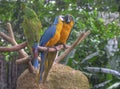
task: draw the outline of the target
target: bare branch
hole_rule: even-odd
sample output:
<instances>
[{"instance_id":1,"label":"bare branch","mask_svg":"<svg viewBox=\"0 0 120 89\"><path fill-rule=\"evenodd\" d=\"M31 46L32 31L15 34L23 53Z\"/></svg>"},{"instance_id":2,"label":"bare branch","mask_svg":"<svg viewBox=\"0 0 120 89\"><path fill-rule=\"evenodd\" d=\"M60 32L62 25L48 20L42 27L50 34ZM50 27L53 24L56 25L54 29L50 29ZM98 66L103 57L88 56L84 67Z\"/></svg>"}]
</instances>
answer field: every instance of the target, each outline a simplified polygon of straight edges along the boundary
<instances>
[{"instance_id":1,"label":"bare branch","mask_svg":"<svg viewBox=\"0 0 120 89\"><path fill-rule=\"evenodd\" d=\"M9 36L2 32L0 32L0 37L1 37L5 40L9 42L13 45L16 46L14 45L18 45L16 41L15 40L13 33L12 27L11 27L10 23L7 23L8 33L9 31L10 36ZM22 49L18 51L22 58L23 57L27 56L27 53L23 50ZM10 37L11 36L13 37Z\"/></svg>"},{"instance_id":2,"label":"bare branch","mask_svg":"<svg viewBox=\"0 0 120 89\"><path fill-rule=\"evenodd\" d=\"M30 60L28 63L27 61L29 71L32 73L34 72L34 68Z\"/></svg>"},{"instance_id":3,"label":"bare branch","mask_svg":"<svg viewBox=\"0 0 120 89\"><path fill-rule=\"evenodd\" d=\"M29 56L26 56L26 57L16 60L16 64L26 63L32 60L33 59Z\"/></svg>"},{"instance_id":4,"label":"bare branch","mask_svg":"<svg viewBox=\"0 0 120 89\"><path fill-rule=\"evenodd\" d=\"M27 42L24 42L20 44L18 44L15 42L11 41L13 45L14 43L14 46L10 47L0 47L0 52L8 52L19 51L19 53L23 56L21 57L25 57L26 58L22 58L17 60L16 61L17 64L29 62L31 60L27 59L28 57L29 56L25 53L24 52L26 51L22 50L21 49L27 46ZM49 48L49 52L53 52L57 50L56 49L59 51L60 50L64 49L64 46L63 45L59 45L55 47L57 48L55 49L56 48L50 47ZM39 47L39 51L48 51L48 48L47 47L43 47L39 46L38 49ZM71 46L66 45L66 48L69 48ZM6 35L7 34L1 33L4 35L2 37L6 36ZM12 39L9 37L7 36L8 38L7 37L7 41L8 39L9 38Z\"/></svg>"},{"instance_id":5,"label":"bare branch","mask_svg":"<svg viewBox=\"0 0 120 89\"><path fill-rule=\"evenodd\" d=\"M47 47L42 47L42 46L40 46L38 48L39 51L49 51L49 52L55 52L56 50L57 49L57 51L64 49L64 46L62 45L55 46L55 48L52 47L49 47L49 50L48 49ZM29 62L31 60L30 57L27 56L27 57L16 60L16 64L26 63ZM69 48L70 46L66 45L66 48ZM39 61L42 60L38 57ZM57 48L55 49L55 48Z\"/></svg>"},{"instance_id":6,"label":"bare branch","mask_svg":"<svg viewBox=\"0 0 120 89\"><path fill-rule=\"evenodd\" d=\"M98 89L102 87L111 82L111 80L110 80L103 82L94 86L93 89Z\"/></svg>"},{"instance_id":7,"label":"bare branch","mask_svg":"<svg viewBox=\"0 0 120 89\"><path fill-rule=\"evenodd\" d=\"M0 32L0 35L2 38L11 43L12 45L16 46L17 45L18 46L17 42L15 41L14 34L13 34L13 31L10 23L7 23L7 28L8 28L8 31L10 36L9 36L3 33L3 32ZM21 56L21 57L25 57L29 55L22 49L18 51ZM28 62L28 67L30 72L33 72L33 66L32 66L32 63L30 61ZM18 47L19 48L19 47Z\"/></svg>"},{"instance_id":8,"label":"bare branch","mask_svg":"<svg viewBox=\"0 0 120 89\"><path fill-rule=\"evenodd\" d=\"M49 52L55 52L57 48L57 51L64 49L64 46L62 45L57 45L57 47L56 45L54 49L54 47L49 47ZM39 51L48 51L48 47L44 47L40 46L38 47ZM66 48L69 48L71 46L66 45Z\"/></svg>"},{"instance_id":9,"label":"bare branch","mask_svg":"<svg viewBox=\"0 0 120 89\"><path fill-rule=\"evenodd\" d=\"M70 53L79 43L87 37L90 33L90 31L87 31L87 32L80 34L80 35L77 40L73 43L71 47L65 50L66 51L62 53L55 61L57 63L58 63Z\"/></svg>"},{"instance_id":10,"label":"bare branch","mask_svg":"<svg viewBox=\"0 0 120 89\"><path fill-rule=\"evenodd\" d=\"M120 72L118 72L118 71L106 68L93 67L88 67L84 68L91 72L97 72L108 73L118 77L120 77Z\"/></svg>"},{"instance_id":11,"label":"bare branch","mask_svg":"<svg viewBox=\"0 0 120 89\"><path fill-rule=\"evenodd\" d=\"M2 32L0 32L0 37L1 37L5 40L11 43L11 38L4 33Z\"/></svg>"},{"instance_id":12,"label":"bare branch","mask_svg":"<svg viewBox=\"0 0 120 89\"><path fill-rule=\"evenodd\" d=\"M26 47L27 46L27 42L21 43L22 44L17 44L16 40L15 39L11 24L9 23L7 23L8 33L9 31L9 36L5 34L2 32L0 32L0 36L4 39L9 42L14 46L10 47L6 47L8 48L4 47L0 47L0 51L3 52L7 51L8 52L14 51L18 51L22 58L16 61L17 64L24 63L22 62L26 63L27 61L27 63L29 67L28 67L30 71L33 71L33 67L31 61L30 62L31 59L28 55L22 48ZM88 31L86 32L81 34L78 38L72 45L71 47L67 45L66 44L66 48L67 48L69 49L65 50L65 52L57 58L56 63L58 63L60 61L74 49L78 44L90 34L90 31ZM64 49L64 46L62 45L58 45L57 44L56 49L51 47L49 47L49 51L52 52L56 51L57 48L58 51ZM48 48L47 47L43 47L39 46L38 49L40 51L48 51Z\"/></svg>"},{"instance_id":13,"label":"bare branch","mask_svg":"<svg viewBox=\"0 0 120 89\"><path fill-rule=\"evenodd\" d=\"M21 44L10 47L0 47L0 52L11 52L20 50L25 47L26 47L27 43L28 42L23 42L25 43L21 43Z\"/></svg>"},{"instance_id":14,"label":"bare branch","mask_svg":"<svg viewBox=\"0 0 120 89\"><path fill-rule=\"evenodd\" d=\"M14 37L14 33L13 33L11 24L9 23L7 23L7 27L9 32L10 37L13 39L16 39Z\"/></svg>"}]
</instances>

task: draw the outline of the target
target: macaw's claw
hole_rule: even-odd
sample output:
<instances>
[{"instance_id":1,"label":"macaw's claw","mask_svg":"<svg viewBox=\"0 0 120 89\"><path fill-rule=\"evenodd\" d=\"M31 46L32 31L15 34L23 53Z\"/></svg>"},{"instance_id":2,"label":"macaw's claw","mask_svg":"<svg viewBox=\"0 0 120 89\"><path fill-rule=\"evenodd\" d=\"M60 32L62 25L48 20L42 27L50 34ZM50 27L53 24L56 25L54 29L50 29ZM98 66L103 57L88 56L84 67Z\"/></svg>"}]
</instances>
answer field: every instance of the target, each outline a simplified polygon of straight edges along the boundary
<instances>
[{"instance_id":1,"label":"macaw's claw","mask_svg":"<svg viewBox=\"0 0 120 89\"><path fill-rule=\"evenodd\" d=\"M66 49L67 49L66 45L64 44L62 44L65 50Z\"/></svg>"},{"instance_id":2,"label":"macaw's claw","mask_svg":"<svg viewBox=\"0 0 120 89\"><path fill-rule=\"evenodd\" d=\"M54 45L54 48L57 52L57 49Z\"/></svg>"}]
</instances>

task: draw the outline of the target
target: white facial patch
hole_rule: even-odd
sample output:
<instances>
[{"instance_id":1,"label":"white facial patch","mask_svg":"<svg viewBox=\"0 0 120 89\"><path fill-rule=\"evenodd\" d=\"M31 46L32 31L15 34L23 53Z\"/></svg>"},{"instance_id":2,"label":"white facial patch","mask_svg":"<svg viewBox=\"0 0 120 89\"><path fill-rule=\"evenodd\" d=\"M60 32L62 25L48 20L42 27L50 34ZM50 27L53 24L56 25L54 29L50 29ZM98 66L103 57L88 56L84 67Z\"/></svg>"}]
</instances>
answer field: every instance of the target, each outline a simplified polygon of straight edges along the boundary
<instances>
[{"instance_id":1,"label":"white facial patch","mask_svg":"<svg viewBox=\"0 0 120 89\"><path fill-rule=\"evenodd\" d=\"M63 21L64 21L64 17L65 16L61 15L58 17Z\"/></svg>"}]
</instances>

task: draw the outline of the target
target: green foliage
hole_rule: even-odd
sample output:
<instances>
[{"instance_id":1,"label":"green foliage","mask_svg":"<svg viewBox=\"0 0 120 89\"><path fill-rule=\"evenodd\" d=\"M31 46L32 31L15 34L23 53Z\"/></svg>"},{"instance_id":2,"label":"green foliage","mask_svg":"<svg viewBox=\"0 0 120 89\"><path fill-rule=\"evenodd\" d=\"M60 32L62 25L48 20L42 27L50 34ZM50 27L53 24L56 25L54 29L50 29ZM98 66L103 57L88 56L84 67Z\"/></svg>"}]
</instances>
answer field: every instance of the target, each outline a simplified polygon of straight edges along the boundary
<instances>
[{"instance_id":1,"label":"green foliage","mask_svg":"<svg viewBox=\"0 0 120 89\"><path fill-rule=\"evenodd\" d=\"M15 6L15 2L10 2L3 0L1 1L0 2L0 13L1 11L0 16L1 19L0 20L7 22L7 21L11 21L12 19L12 17L14 13L10 13L13 12L14 12Z\"/></svg>"},{"instance_id":2,"label":"green foliage","mask_svg":"<svg viewBox=\"0 0 120 89\"><path fill-rule=\"evenodd\" d=\"M24 32L26 38L28 43L28 47L32 55L32 45L33 47L35 43L38 44L39 44L40 39L41 35L42 29L41 21L38 19L37 15L34 10L24 5L22 5L22 10L24 14L23 18L24 16L23 20L24 19L22 24Z\"/></svg>"},{"instance_id":3,"label":"green foliage","mask_svg":"<svg viewBox=\"0 0 120 89\"><path fill-rule=\"evenodd\" d=\"M23 3L24 3L35 11L42 24L43 28L43 30L47 28L52 23L54 18L56 15L65 14L72 14L75 18L76 23L75 24L72 31L69 39L67 43L72 44L77 37L79 33L80 32L89 30L92 32L91 33L88 38L85 39L80 45L75 48L74 52L70 52L72 53L62 62L76 69L83 71L88 77L90 82L91 88L91 89L95 89L95 86L104 82L109 81L108 83L105 83L103 87L97 88L98 89L111 89L111 87L115 86L119 87L118 86L120 79L119 77L116 77L110 74L98 73L92 73L85 70L85 67L89 66L96 67L100 67L108 68L116 70L120 72L120 63L119 59L120 51L116 52L115 55L108 58L106 53L105 48L106 45L108 40L115 37L116 36L118 40L118 46L120 49L120 34L119 17L115 18L113 15L112 18L113 20L111 22L111 17L107 16L111 13L113 13L119 11L120 13L119 9L120 1L118 0L67 0L55 0L55 3L50 2L46 3L43 2L46 0L25 0L25 2L21 1L22 0L17 0L17 2L8 0L10 1L1 0L0 3L0 12L2 12L0 15L0 20L4 23L8 21L10 21L12 24L14 32L18 35L16 35L17 42L23 42L25 39L23 32L23 30L21 24L23 20L23 14L20 10L22 2ZM9 53L5 53L6 57L6 60L9 60L10 56L8 55L14 55ZM0 42L1 46L3 42ZM4 43L5 45L8 43L4 42ZM100 15L102 14L103 16Z\"/></svg>"}]
</instances>

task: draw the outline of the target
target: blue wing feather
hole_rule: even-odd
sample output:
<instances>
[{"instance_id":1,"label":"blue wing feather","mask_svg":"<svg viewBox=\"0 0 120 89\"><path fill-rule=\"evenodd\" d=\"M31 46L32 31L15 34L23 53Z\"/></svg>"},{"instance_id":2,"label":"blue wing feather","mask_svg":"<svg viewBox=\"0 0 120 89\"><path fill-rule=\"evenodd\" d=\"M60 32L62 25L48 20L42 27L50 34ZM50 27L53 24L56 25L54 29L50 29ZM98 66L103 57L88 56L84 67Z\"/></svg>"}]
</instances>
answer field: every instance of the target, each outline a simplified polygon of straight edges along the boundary
<instances>
[{"instance_id":1,"label":"blue wing feather","mask_svg":"<svg viewBox=\"0 0 120 89\"><path fill-rule=\"evenodd\" d=\"M38 45L43 46L45 46L49 40L53 37L56 31L56 26L58 23L58 18L60 17L57 16L54 21L52 25L46 30L40 40L40 44ZM44 58L44 54L45 56L44 52L41 52L41 58L40 69L39 74L40 72L40 81L39 82L43 81L42 80L42 75L44 71L44 60L45 62Z\"/></svg>"},{"instance_id":2,"label":"blue wing feather","mask_svg":"<svg viewBox=\"0 0 120 89\"><path fill-rule=\"evenodd\" d=\"M45 45L54 35L56 31L56 25L58 22L58 16L57 16L54 21L54 22L44 33L40 40L40 46L45 46Z\"/></svg>"},{"instance_id":3,"label":"blue wing feather","mask_svg":"<svg viewBox=\"0 0 120 89\"><path fill-rule=\"evenodd\" d=\"M57 26L53 25L47 29L43 35L40 40L40 46L45 46L45 45L54 35L56 31L56 27Z\"/></svg>"}]
</instances>

